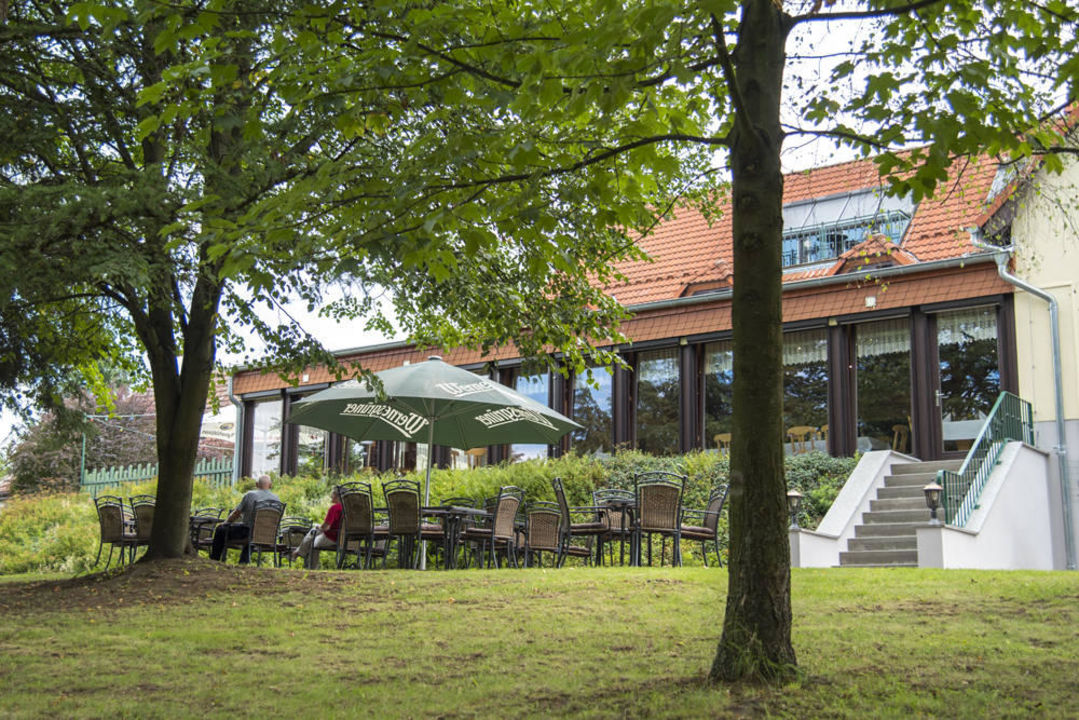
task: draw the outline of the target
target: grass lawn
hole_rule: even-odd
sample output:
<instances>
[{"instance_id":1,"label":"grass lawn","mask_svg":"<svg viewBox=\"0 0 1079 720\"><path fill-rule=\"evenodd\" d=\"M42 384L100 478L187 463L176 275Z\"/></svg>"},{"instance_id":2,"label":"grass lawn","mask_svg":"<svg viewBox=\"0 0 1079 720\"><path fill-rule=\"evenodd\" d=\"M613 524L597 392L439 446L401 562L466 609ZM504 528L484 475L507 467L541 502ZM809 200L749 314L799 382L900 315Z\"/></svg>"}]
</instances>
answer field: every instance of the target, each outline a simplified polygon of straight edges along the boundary
<instances>
[{"instance_id":1,"label":"grass lawn","mask_svg":"<svg viewBox=\"0 0 1079 720\"><path fill-rule=\"evenodd\" d=\"M787 686L709 686L704 681L720 631L727 573L717 569L591 568L558 570L317 572L245 568L192 559L116 573L69 579L5 579L0 584L0 717L256 717L491 718L928 717L1075 717L1079 707L1079 573L843 569L793 571L794 640L804 678Z\"/></svg>"}]
</instances>

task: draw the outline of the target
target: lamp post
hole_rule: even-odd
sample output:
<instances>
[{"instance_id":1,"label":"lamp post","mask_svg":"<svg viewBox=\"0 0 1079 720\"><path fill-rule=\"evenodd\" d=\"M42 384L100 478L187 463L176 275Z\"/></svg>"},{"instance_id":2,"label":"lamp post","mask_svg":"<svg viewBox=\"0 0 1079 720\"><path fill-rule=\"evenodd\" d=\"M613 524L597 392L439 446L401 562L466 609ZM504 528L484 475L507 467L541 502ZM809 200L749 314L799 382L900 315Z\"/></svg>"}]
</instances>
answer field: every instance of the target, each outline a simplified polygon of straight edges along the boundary
<instances>
[{"instance_id":1,"label":"lamp post","mask_svg":"<svg viewBox=\"0 0 1079 720\"><path fill-rule=\"evenodd\" d=\"M797 517L801 504L803 496L797 489L790 489L787 494L787 500L788 510L790 517L790 525L789 529L800 529L798 524Z\"/></svg>"},{"instance_id":2,"label":"lamp post","mask_svg":"<svg viewBox=\"0 0 1079 720\"><path fill-rule=\"evenodd\" d=\"M943 489L936 481L932 481L923 487L927 505L930 511L930 516L929 525L934 526L940 526L942 524L937 514Z\"/></svg>"}]
</instances>

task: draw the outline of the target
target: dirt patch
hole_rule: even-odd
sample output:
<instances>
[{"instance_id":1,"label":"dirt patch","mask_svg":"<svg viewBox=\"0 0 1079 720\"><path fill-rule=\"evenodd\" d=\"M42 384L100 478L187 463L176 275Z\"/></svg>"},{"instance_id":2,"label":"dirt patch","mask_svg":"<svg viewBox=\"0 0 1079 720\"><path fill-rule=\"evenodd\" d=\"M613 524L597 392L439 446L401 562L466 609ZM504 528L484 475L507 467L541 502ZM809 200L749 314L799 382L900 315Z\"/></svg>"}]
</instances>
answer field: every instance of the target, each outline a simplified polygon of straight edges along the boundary
<instances>
[{"instance_id":1,"label":"dirt patch","mask_svg":"<svg viewBox=\"0 0 1079 720\"><path fill-rule=\"evenodd\" d=\"M282 594L298 591L309 593L314 589L330 589L326 585L345 584L348 580L327 576L324 582L312 583L307 573L282 572L273 568L243 567L193 557L136 563L127 567L63 580L5 584L0 595L0 612L28 614L69 610L79 608L103 606L114 608L134 604L176 605L211 595L240 591L257 593L261 595Z\"/></svg>"}]
</instances>

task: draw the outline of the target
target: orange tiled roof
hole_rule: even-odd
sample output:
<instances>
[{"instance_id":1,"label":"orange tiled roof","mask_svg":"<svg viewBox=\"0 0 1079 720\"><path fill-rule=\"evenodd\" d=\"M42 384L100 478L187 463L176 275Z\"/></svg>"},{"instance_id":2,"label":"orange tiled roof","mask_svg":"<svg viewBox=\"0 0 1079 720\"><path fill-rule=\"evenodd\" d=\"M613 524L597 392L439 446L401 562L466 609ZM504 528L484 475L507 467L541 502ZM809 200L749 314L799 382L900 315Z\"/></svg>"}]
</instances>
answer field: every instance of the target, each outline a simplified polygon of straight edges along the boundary
<instances>
[{"instance_id":1,"label":"orange tiled roof","mask_svg":"<svg viewBox=\"0 0 1079 720\"><path fill-rule=\"evenodd\" d=\"M606 289L624 305L630 306L672 299L703 290L720 288L736 280L737 271L734 267L729 201L723 201L721 215L711 223L695 208L684 206L676 208L669 219L661 223L647 236L639 240L640 246L652 260L619 263L618 269L627 279ZM930 261L962 256L975 251L966 229L984 219L987 196L997 169L997 163L989 160L958 162L950 182L941 183L937 198L923 200L917 207L900 248L916 261ZM784 199L786 203L884 187L873 160L865 159L785 175ZM802 269L795 267L784 272L782 280L786 283L834 274L839 267L819 264Z\"/></svg>"}]
</instances>

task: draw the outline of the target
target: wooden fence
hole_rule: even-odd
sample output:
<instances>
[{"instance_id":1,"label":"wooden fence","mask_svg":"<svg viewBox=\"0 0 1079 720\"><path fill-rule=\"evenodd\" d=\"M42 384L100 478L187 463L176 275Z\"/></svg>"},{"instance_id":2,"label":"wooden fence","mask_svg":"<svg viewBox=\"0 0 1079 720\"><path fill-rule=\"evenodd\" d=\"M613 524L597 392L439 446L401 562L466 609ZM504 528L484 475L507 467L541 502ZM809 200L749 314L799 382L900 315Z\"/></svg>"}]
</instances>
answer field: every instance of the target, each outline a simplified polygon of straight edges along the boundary
<instances>
[{"instance_id":1,"label":"wooden fence","mask_svg":"<svg viewBox=\"0 0 1079 720\"><path fill-rule=\"evenodd\" d=\"M158 464L144 464L121 467L114 467L85 471L81 480L81 490L91 492L95 497L102 488L129 483L143 482L155 479L158 475ZM213 487L232 486L233 459L229 457L218 459L204 459L197 462L193 477L206 479Z\"/></svg>"}]
</instances>

